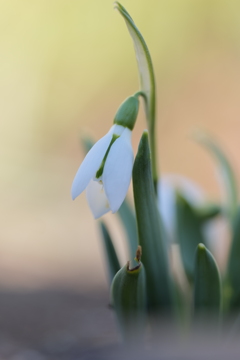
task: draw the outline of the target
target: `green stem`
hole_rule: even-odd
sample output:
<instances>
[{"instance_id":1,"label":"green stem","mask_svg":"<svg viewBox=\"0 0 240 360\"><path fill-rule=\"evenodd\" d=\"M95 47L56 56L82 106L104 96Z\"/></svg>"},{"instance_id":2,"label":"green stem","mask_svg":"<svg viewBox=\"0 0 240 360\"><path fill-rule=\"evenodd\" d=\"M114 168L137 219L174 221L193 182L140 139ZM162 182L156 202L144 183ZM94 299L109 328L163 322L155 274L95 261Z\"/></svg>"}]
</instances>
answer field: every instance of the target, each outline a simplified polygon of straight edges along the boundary
<instances>
[{"instance_id":1,"label":"green stem","mask_svg":"<svg viewBox=\"0 0 240 360\"><path fill-rule=\"evenodd\" d=\"M135 97L137 97L142 96L145 102L147 102L147 97L145 92L143 91L139 91L135 93L134 96Z\"/></svg>"}]
</instances>

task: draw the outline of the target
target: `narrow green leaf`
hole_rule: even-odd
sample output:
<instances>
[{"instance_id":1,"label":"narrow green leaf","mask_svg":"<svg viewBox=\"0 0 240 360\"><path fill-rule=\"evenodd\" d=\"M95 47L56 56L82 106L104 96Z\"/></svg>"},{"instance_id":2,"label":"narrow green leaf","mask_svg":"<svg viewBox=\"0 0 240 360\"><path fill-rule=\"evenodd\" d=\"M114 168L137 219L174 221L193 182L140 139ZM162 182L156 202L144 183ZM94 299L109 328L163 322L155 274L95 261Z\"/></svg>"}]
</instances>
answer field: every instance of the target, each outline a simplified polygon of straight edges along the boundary
<instances>
[{"instance_id":1,"label":"narrow green leaf","mask_svg":"<svg viewBox=\"0 0 240 360\"><path fill-rule=\"evenodd\" d=\"M139 239L139 242L142 247L143 253L142 259L145 267L147 280L148 302L149 310L166 311L171 305L171 294L169 272L168 258L161 226L161 221L156 202L152 178L150 160L150 154L148 142L148 134L146 130L142 136L139 146L133 169L133 185L135 206Z\"/></svg>"},{"instance_id":2,"label":"narrow green leaf","mask_svg":"<svg viewBox=\"0 0 240 360\"><path fill-rule=\"evenodd\" d=\"M236 215L238 203L238 192L234 172L227 158L221 148L206 134L200 131L195 137L198 142L203 145L206 149L210 151L217 161L221 177L226 194L227 198L227 210L228 216L232 225L234 221Z\"/></svg>"},{"instance_id":3,"label":"narrow green leaf","mask_svg":"<svg viewBox=\"0 0 240 360\"><path fill-rule=\"evenodd\" d=\"M128 263L118 271L113 280L111 288L111 298L123 336L126 341L130 341L134 339L138 339L143 334L146 317L146 280L145 271L143 265L139 259L135 258L135 266L131 269Z\"/></svg>"},{"instance_id":4,"label":"narrow green leaf","mask_svg":"<svg viewBox=\"0 0 240 360\"><path fill-rule=\"evenodd\" d=\"M203 317L213 316L220 315L221 305L221 282L218 267L215 260L213 256L210 252L203 244L199 244L196 250L195 261L194 284L194 312L196 316Z\"/></svg>"},{"instance_id":5,"label":"narrow green leaf","mask_svg":"<svg viewBox=\"0 0 240 360\"><path fill-rule=\"evenodd\" d=\"M107 266L110 285L115 275L119 270L120 268L120 264L112 241L108 230L106 226L103 221L99 222L103 241L105 255L105 259Z\"/></svg>"},{"instance_id":6,"label":"narrow green leaf","mask_svg":"<svg viewBox=\"0 0 240 360\"><path fill-rule=\"evenodd\" d=\"M194 273L194 259L196 248L199 243L204 243L204 239L201 230L201 223L189 203L179 194L177 194L176 213L177 211L177 233L180 250L184 268L187 276L190 281L194 280L193 279Z\"/></svg>"},{"instance_id":7,"label":"narrow green leaf","mask_svg":"<svg viewBox=\"0 0 240 360\"><path fill-rule=\"evenodd\" d=\"M94 144L95 143L90 137L86 136L82 136L81 139L81 143L86 154L87 154Z\"/></svg>"},{"instance_id":8,"label":"narrow green leaf","mask_svg":"<svg viewBox=\"0 0 240 360\"><path fill-rule=\"evenodd\" d=\"M127 199L125 199L119 210L117 214L118 214L121 220L127 235L130 259L133 259L135 255L136 249L138 245L138 239L137 230L136 219L132 209Z\"/></svg>"},{"instance_id":9,"label":"narrow green leaf","mask_svg":"<svg viewBox=\"0 0 240 360\"><path fill-rule=\"evenodd\" d=\"M231 290L230 307L233 310L240 310L240 208L238 210L233 229L233 236L229 255L227 271L227 275L226 277L229 284Z\"/></svg>"},{"instance_id":10,"label":"narrow green leaf","mask_svg":"<svg viewBox=\"0 0 240 360\"><path fill-rule=\"evenodd\" d=\"M201 224L203 224L208 221L213 219L222 213L222 209L220 205L218 204L208 203L204 206L200 207L193 207L193 211L195 212L196 216Z\"/></svg>"},{"instance_id":11,"label":"narrow green leaf","mask_svg":"<svg viewBox=\"0 0 240 360\"><path fill-rule=\"evenodd\" d=\"M148 122L150 145L152 160L152 170L154 185L156 191L157 182L158 178L157 163L157 151L156 147L155 126L156 108L155 101L155 81L153 67L151 57L148 48L144 39L139 30L136 26L133 20L129 14L123 6L119 2L115 2L115 7L123 17L125 21L130 34L132 38L135 50L139 73L141 91L143 92L145 103L145 109L146 115Z\"/></svg>"}]
</instances>

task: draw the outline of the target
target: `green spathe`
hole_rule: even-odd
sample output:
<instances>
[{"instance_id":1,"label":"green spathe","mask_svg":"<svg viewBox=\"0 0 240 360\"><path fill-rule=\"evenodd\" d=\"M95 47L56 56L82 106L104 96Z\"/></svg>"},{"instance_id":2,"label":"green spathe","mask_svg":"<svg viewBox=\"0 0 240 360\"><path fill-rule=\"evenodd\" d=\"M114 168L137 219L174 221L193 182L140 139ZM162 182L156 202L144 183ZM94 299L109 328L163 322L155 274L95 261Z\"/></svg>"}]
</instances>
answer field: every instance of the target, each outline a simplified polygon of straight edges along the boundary
<instances>
[{"instance_id":1,"label":"green spathe","mask_svg":"<svg viewBox=\"0 0 240 360\"><path fill-rule=\"evenodd\" d=\"M137 117L139 108L139 101L137 96L131 96L125 100L120 106L118 110L114 119L114 124L120 125L128 128L131 130L133 130Z\"/></svg>"}]
</instances>

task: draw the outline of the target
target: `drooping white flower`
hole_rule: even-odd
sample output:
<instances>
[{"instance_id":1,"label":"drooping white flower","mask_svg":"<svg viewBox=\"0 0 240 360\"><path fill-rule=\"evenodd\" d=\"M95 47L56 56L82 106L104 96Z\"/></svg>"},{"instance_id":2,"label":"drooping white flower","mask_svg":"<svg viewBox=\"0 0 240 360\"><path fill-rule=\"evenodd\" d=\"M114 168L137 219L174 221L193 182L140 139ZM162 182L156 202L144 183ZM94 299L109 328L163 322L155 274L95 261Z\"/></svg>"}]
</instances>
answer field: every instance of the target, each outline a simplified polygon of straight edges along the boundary
<instances>
[{"instance_id":1,"label":"drooping white flower","mask_svg":"<svg viewBox=\"0 0 240 360\"><path fill-rule=\"evenodd\" d=\"M131 143L131 135L132 131L126 127L119 125L113 125L108 133L95 144L90 150L83 161L74 179L72 186L72 198L74 199L86 189L88 203L93 214L96 219L100 217L111 210L114 214L119 209L127 193L131 179L134 156Z\"/></svg>"},{"instance_id":2,"label":"drooping white flower","mask_svg":"<svg viewBox=\"0 0 240 360\"><path fill-rule=\"evenodd\" d=\"M125 198L131 180L134 157L131 142L131 136L137 117L139 107L138 92L134 95L127 98L120 106L114 119L114 123L109 132L96 143L90 150L83 161L74 179L72 186L72 198L74 199L86 189L86 194L89 205L95 219L99 218L110 210L114 213L118 210Z\"/></svg>"}]
</instances>

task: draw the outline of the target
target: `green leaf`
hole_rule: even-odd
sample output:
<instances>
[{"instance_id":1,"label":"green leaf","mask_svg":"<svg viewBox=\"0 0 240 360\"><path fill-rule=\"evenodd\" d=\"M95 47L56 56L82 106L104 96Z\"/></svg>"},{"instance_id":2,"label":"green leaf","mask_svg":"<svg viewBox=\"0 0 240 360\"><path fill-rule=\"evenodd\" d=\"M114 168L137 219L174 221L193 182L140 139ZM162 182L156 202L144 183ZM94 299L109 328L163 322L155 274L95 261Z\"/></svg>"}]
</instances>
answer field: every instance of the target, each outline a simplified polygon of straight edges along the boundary
<instances>
[{"instance_id":1,"label":"green leaf","mask_svg":"<svg viewBox=\"0 0 240 360\"><path fill-rule=\"evenodd\" d=\"M163 236L160 216L157 207L152 179L150 160L150 154L148 142L148 134L146 130L142 136L139 146L133 169L133 185L135 206L139 238L139 242L142 247L143 253L142 260L145 267L147 280L148 302L149 310L161 311L166 312L172 304L171 299L171 293L169 273L168 257Z\"/></svg>"},{"instance_id":2,"label":"green leaf","mask_svg":"<svg viewBox=\"0 0 240 360\"><path fill-rule=\"evenodd\" d=\"M211 203L207 203L206 205L199 207L193 207L193 211L194 211L196 216L201 224L203 224L208 221L214 219L214 218L222 213L222 209L220 205L218 204Z\"/></svg>"},{"instance_id":3,"label":"green leaf","mask_svg":"<svg viewBox=\"0 0 240 360\"><path fill-rule=\"evenodd\" d=\"M118 272L120 268L120 264L111 238L108 230L106 226L103 221L99 222L103 241L105 256L108 272L109 282L111 285L112 280L117 272Z\"/></svg>"},{"instance_id":4,"label":"green leaf","mask_svg":"<svg viewBox=\"0 0 240 360\"><path fill-rule=\"evenodd\" d=\"M221 148L206 134L200 131L194 138L207 149L217 160L220 173L224 188L226 193L227 199L227 210L228 216L232 225L234 221L236 215L238 204L238 193L237 186L234 173L232 168L229 162Z\"/></svg>"},{"instance_id":5,"label":"green leaf","mask_svg":"<svg viewBox=\"0 0 240 360\"><path fill-rule=\"evenodd\" d=\"M239 208L236 216L233 231L233 236L231 245L230 250L227 271L227 280L229 284L231 290L230 307L233 310L240 310L240 210Z\"/></svg>"},{"instance_id":6,"label":"green leaf","mask_svg":"<svg viewBox=\"0 0 240 360\"><path fill-rule=\"evenodd\" d=\"M81 139L81 143L86 154L87 154L94 144L95 143L90 137L86 136L82 136Z\"/></svg>"},{"instance_id":7,"label":"green leaf","mask_svg":"<svg viewBox=\"0 0 240 360\"><path fill-rule=\"evenodd\" d=\"M193 279L194 273L194 259L196 248L199 243L204 243L204 239L201 230L201 223L195 213L193 209L184 197L177 193L177 201L176 205L177 215L177 233L180 250L184 268L187 276L190 281L194 280Z\"/></svg>"},{"instance_id":8,"label":"green leaf","mask_svg":"<svg viewBox=\"0 0 240 360\"><path fill-rule=\"evenodd\" d=\"M133 259L135 255L136 249L138 245L138 237L137 232L136 219L132 209L126 198L117 213L119 216L121 220L127 235L129 251L130 255L130 259Z\"/></svg>"},{"instance_id":9,"label":"green leaf","mask_svg":"<svg viewBox=\"0 0 240 360\"><path fill-rule=\"evenodd\" d=\"M134 339L139 339L139 336L143 335L146 319L146 278L144 268L142 263L136 259L136 265L130 269L129 262L122 268L118 271L113 280L111 288L111 301L114 307L123 336L126 341L130 341Z\"/></svg>"},{"instance_id":10,"label":"green leaf","mask_svg":"<svg viewBox=\"0 0 240 360\"><path fill-rule=\"evenodd\" d=\"M151 57L148 48L144 39L131 17L124 7L118 2L114 2L115 7L123 17L125 21L130 34L132 38L135 50L139 73L141 91L143 92L145 103L145 109L146 115L148 122L149 136L150 140L150 145L152 160L152 170L154 185L156 191L157 182L158 178L157 163L157 154L155 132L155 119L156 115L155 94L155 81L153 67Z\"/></svg>"},{"instance_id":11,"label":"green leaf","mask_svg":"<svg viewBox=\"0 0 240 360\"><path fill-rule=\"evenodd\" d=\"M221 304L221 282L218 267L216 262L213 256L207 248L203 244L199 244L196 250L195 261L194 284L194 312L197 317L203 317L214 316L220 316Z\"/></svg>"}]
</instances>

